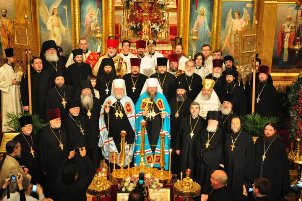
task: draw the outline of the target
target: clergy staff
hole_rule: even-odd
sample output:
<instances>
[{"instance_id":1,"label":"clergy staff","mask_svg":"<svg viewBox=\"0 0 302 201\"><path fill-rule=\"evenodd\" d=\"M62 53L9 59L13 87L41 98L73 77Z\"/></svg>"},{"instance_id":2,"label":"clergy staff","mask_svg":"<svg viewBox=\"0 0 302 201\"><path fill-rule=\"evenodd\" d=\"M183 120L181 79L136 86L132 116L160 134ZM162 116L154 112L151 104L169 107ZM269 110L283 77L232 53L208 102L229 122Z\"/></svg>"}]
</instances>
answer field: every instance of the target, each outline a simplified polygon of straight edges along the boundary
<instances>
[{"instance_id":1,"label":"clergy staff","mask_svg":"<svg viewBox=\"0 0 302 201\"><path fill-rule=\"evenodd\" d=\"M139 97L142 89L147 78L145 75L140 73L140 69L141 61L143 61L139 58L130 58L131 68L131 73L126 74L123 78L125 80L127 95L128 96L132 99L133 103L135 104Z\"/></svg>"},{"instance_id":2,"label":"clergy staff","mask_svg":"<svg viewBox=\"0 0 302 201\"><path fill-rule=\"evenodd\" d=\"M137 57L141 59L140 69L140 73L145 75L145 76L149 77L153 74L155 73L155 63L154 59L151 58L147 56L145 56L146 46L146 41L144 40L138 40L136 41Z\"/></svg>"},{"instance_id":3,"label":"clergy staff","mask_svg":"<svg viewBox=\"0 0 302 201\"><path fill-rule=\"evenodd\" d=\"M66 129L67 135L67 139L69 143L68 151L73 150L87 146L87 139L89 130L87 128L87 123L84 118L80 115L81 107L81 102L79 98L74 98L76 99L70 100L68 105L69 109L69 113L66 116L64 120L64 126Z\"/></svg>"},{"instance_id":4,"label":"clergy staff","mask_svg":"<svg viewBox=\"0 0 302 201\"><path fill-rule=\"evenodd\" d=\"M174 75L175 75L176 78L185 72L183 70L179 70L179 58L177 54L170 54L168 57L168 63L169 69L168 67L168 72Z\"/></svg>"},{"instance_id":5,"label":"clergy staff","mask_svg":"<svg viewBox=\"0 0 302 201\"><path fill-rule=\"evenodd\" d=\"M200 112L200 116L203 116L201 117L206 118L208 110L209 111L218 111L221 105L220 101L214 89L213 88L215 84L215 81L211 79L204 79L203 82L203 87L201 91L198 95L194 101L199 103L201 107Z\"/></svg>"},{"instance_id":6,"label":"clergy staff","mask_svg":"<svg viewBox=\"0 0 302 201\"><path fill-rule=\"evenodd\" d=\"M157 73L151 75L151 78L157 78L159 83L168 102L170 103L170 101L174 95L175 94L176 86L176 77L172 74L168 72L167 71L167 58L163 57L158 57L157 60Z\"/></svg>"},{"instance_id":7,"label":"clergy staff","mask_svg":"<svg viewBox=\"0 0 302 201\"><path fill-rule=\"evenodd\" d=\"M66 74L65 76L66 80L66 84L70 85L71 86L76 90L79 88L79 85L82 80L87 80L88 75L92 75L92 71L90 65L84 62L83 61L82 49L75 49L72 51L75 63L71 64L66 70Z\"/></svg>"},{"instance_id":8,"label":"clergy staff","mask_svg":"<svg viewBox=\"0 0 302 201\"><path fill-rule=\"evenodd\" d=\"M46 197L50 197L55 200L57 200L58 196L56 191L57 181L59 175L59 171L62 166L63 162L68 155L68 149L67 134L64 128L61 123L61 113L59 108L55 108L47 111L49 122L49 126L47 126L40 132L39 137L39 157L40 161L41 169L44 179L44 193Z\"/></svg>"},{"instance_id":9,"label":"clergy staff","mask_svg":"<svg viewBox=\"0 0 302 201\"><path fill-rule=\"evenodd\" d=\"M253 182L255 175L254 170L255 172L255 148L253 140L251 136L247 132L243 130L242 125L242 120L238 116L234 116L231 120L231 132L227 133L225 146L224 167L229 178L228 181L228 187L231 193L232 200L237 201L243 201L243 186L244 184Z\"/></svg>"},{"instance_id":10,"label":"clergy staff","mask_svg":"<svg viewBox=\"0 0 302 201\"><path fill-rule=\"evenodd\" d=\"M101 63L99 69L97 77L97 83L96 88L100 93L100 102L103 103L106 98L111 95L112 81L116 78L117 78L113 60L110 58L104 58Z\"/></svg>"},{"instance_id":11,"label":"clergy staff","mask_svg":"<svg viewBox=\"0 0 302 201\"><path fill-rule=\"evenodd\" d=\"M55 75L51 75L49 71L44 68L42 61L39 57L34 57L31 61L31 69L30 67L31 75L31 87L32 109L32 113L41 116L39 117L43 119L46 117L45 112L46 104L46 100L48 92L52 87L53 86L53 82ZM28 76L24 75L21 80L20 89L21 87L21 99L24 111L29 111L29 101L28 80ZM61 74L63 73L61 72L57 72Z\"/></svg>"},{"instance_id":12,"label":"clergy staff","mask_svg":"<svg viewBox=\"0 0 302 201\"><path fill-rule=\"evenodd\" d=\"M99 127L98 123L99 121L101 108L101 104L99 100L98 99L94 97L92 88L91 83L87 80L82 80L80 83L80 90L81 96L80 94L81 104L81 115L85 120L87 124L87 146L86 148L87 154L97 169L99 167L101 155L101 151L98 146L99 136Z\"/></svg>"},{"instance_id":13,"label":"clergy staff","mask_svg":"<svg viewBox=\"0 0 302 201\"><path fill-rule=\"evenodd\" d=\"M236 72L232 69L228 68L224 71L226 78L225 76L226 85L223 90L223 97L227 95L228 93L233 95L233 111L238 115L245 115L246 113L247 106L246 105L246 97L245 92L242 86L238 82L236 78Z\"/></svg>"},{"instance_id":14,"label":"clergy staff","mask_svg":"<svg viewBox=\"0 0 302 201\"><path fill-rule=\"evenodd\" d=\"M196 170L194 176L195 180L201 185L202 193L202 199L207 198L211 190L210 176L213 171L219 168L219 164L223 163L223 151L225 138L225 134L222 129L219 125L219 111L209 111L207 115L207 127L203 128L198 136L197 136L193 146L193 156L195 163L195 168Z\"/></svg>"},{"instance_id":15,"label":"clergy staff","mask_svg":"<svg viewBox=\"0 0 302 201\"><path fill-rule=\"evenodd\" d=\"M73 99L74 95L74 89L72 86L65 84L65 79L63 75L59 73L56 73L54 81L55 85L53 88L48 91L46 102L46 110L49 110L55 108L59 108L60 110L60 114L63 118L64 117L68 114L68 102Z\"/></svg>"},{"instance_id":16,"label":"clergy staff","mask_svg":"<svg viewBox=\"0 0 302 201\"><path fill-rule=\"evenodd\" d=\"M123 58L118 55L117 53L119 42L119 40L118 39L114 39L110 37L110 38L107 39L107 54L103 56L101 56L93 69L93 74L98 77L99 77L99 70L101 70L101 64L103 59L106 58L110 58L112 59L114 63L114 67L116 74L116 76L120 78L124 76L128 71L127 70L127 66Z\"/></svg>"},{"instance_id":17,"label":"clergy staff","mask_svg":"<svg viewBox=\"0 0 302 201\"><path fill-rule=\"evenodd\" d=\"M134 158L137 165L142 161L149 166L157 167L161 167L160 160L161 162L161 155L160 150L161 139L160 135L164 135L164 158L162 158L162 161L164 161L164 168L168 171L169 161L170 137L170 119L169 117L171 113L169 104L165 96L163 95L161 87L158 80L155 78L150 78L146 80L146 81L140 96L135 106L136 122L136 137ZM142 127L141 122L146 121L145 140L144 158L141 159L140 150L141 152L141 137Z\"/></svg>"},{"instance_id":18,"label":"clergy staff","mask_svg":"<svg viewBox=\"0 0 302 201\"><path fill-rule=\"evenodd\" d=\"M44 42L43 42L40 54L40 57L42 61L44 67L51 75L53 79L57 72L64 74L65 68L64 62L62 58L60 58L60 57L55 40L49 40Z\"/></svg>"},{"instance_id":19,"label":"clergy staff","mask_svg":"<svg viewBox=\"0 0 302 201\"><path fill-rule=\"evenodd\" d=\"M172 172L178 174L180 171L179 160L180 162L180 153L175 152L176 148L175 150L177 136L181 121L183 118L190 115L190 111L189 109L192 102L192 100L186 96L186 88L184 83L181 83L177 85L176 95L172 98L170 107L171 107L170 125L171 131L171 149L173 150L171 158L172 162Z\"/></svg>"},{"instance_id":20,"label":"clergy staff","mask_svg":"<svg viewBox=\"0 0 302 201\"><path fill-rule=\"evenodd\" d=\"M275 200L282 200L286 194L290 192L289 161L287 155L286 147L282 141L281 137L277 134L276 125L271 123L267 123L264 127L264 135L258 138L255 144L256 150L256 177L262 177L266 178L270 181L271 185L271 191L270 196Z\"/></svg>"},{"instance_id":21,"label":"clergy staff","mask_svg":"<svg viewBox=\"0 0 302 201\"><path fill-rule=\"evenodd\" d=\"M41 183L42 179L41 178L41 171L39 162L38 141L38 135L33 133L33 127L32 116L23 116L19 118L19 122L21 129L21 133L14 137L14 140L17 140L20 144L22 149L21 154L21 158L20 156L19 162L21 166L25 166L27 168L28 172L32 177L31 183L35 184L37 183Z\"/></svg>"},{"instance_id":22,"label":"clergy staff","mask_svg":"<svg viewBox=\"0 0 302 201\"><path fill-rule=\"evenodd\" d=\"M156 40L148 40L147 42L147 46L148 52L145 53L145 56L150 58L153 59L154 64L158 66L157 62L157 58L162 57L164 57L163 54L157 51L156 50Z\"/></svg>"},{"instance_id":23,"label":"clergy staff","mask_svg":"<svg viewBox=\"0 0 302 201\"><path fill-rule=\"evenodd\" d=\"M2 132L8 131L10 129L7 125L8 120L6 114L9 113L18 114L21 112L20 95L20 89L19 87L20 81L16 76L15 72L14 71L13 65L15 61L14 53L12 48L7 48L9 49L5 49L6 59L7 57L7 63L0 67L0 75L1 79L0 86L1 94L2 100L1 98L2 126Z\"/></svg>"},{"instance_id":24,"label":"clergy staff","mask_svg":"<svg viewBox=\"0 0 302 201\"><path fill-rule=\"evenodd\" d=\"M179 126L176 142L175 148L177 154L180 154L181 158L179 165L181 166L180 170L183 174L189 168L192 172L191 176L192 178L195 173L195 171L200 171L195 169L195 165L193 157L193 144L200 134L202 129L206 127L206 122L199 114L200 107L199 103L194 102L190 104L190 115L183 118L181 121L180 128Z\"/></svg>"},{"instance_id":25,"label":"clergy staff","mask_svg":"<svg viewBox=\"0 0 302 201\"><path fill-rule=\"evenodd\" d=\"M184 83L186 87L187 95L191 100L194 100L197 96L200 91L201 91L202 87L202 80L200 76L195 73L194 72L194 66L195 64L193 60L188 60L185 64L185 73L177 77L177 82L180 83Z\"/></svg>"},{"instance_id":26,"label":"clergy staff","mask_svg":"<svg viewBox=\"0 0 302 201\"><path fill-rule=\"evenodd\" d=\"M102 108L99 123L100 136L99 145L101 147L103 155L110 163L115 163L121 167L128 165L132 160L134 147L135 137L135 110L134 105L131 99L127 96L125 82L122 78L113 80L111 95L106 99ZM123 164L120 163L121 153L121 132L126 132L125 141L125 154Z\"/></svg>"},{"instance_id":27,"label":"clergy staff","mask_svg":"<svg viewBox=\"0 0 302 201\"><path fill-rule=\"evenodd\" d=\"M215 82L214 89L218 96L221 102L223 98L223 92L225 85L225 81L222 76L222 74L223 60L219 59L213 59L213 71L212 73L207 75L206 78L209 79L213 79Z\"/></svg>"},{"instance_id":28,"label":"clergy staff","mask_svg":"<svg viewBox=\"0 0 302 201\"><path fill-rule=\"evenodd\" d=\"M122 48L121 52L117 55L120 56L124 60L127 66L127 73L130 73L131 71L131 65L130 60L131 58L135 58L136 57L135 55L131 53L130 46L131 48L131 42L128 40L123 40L121 44L122 44Z\"/></svg>"},{"instance_id":29,"label":"clergy staff","mask_svg":"<svg viewBox=\"0 0 302 201\"><path fill-rule=\"evenodd\" d=\"M236 115L233 110L233 98L234 98L232 94L226 94L226 95L223 100L223 102L221 106L220 111L221 119L220 124L224 131L224 133L230 132L231 128L231 121L232 117Z\"/></svg>"},{"instance_id":30,"label":"clergy staff","mask_svg":"<svg viewBox=\"0 0 302 201\"><path fill-rule=\"evenodd\" d=\"M194 55L193 60L195 62L194 73L195 73L201 77L203 80L208 74L212 73L205 67L205 58L202 53L199 52Z\"/></svg>"}]
</instances>

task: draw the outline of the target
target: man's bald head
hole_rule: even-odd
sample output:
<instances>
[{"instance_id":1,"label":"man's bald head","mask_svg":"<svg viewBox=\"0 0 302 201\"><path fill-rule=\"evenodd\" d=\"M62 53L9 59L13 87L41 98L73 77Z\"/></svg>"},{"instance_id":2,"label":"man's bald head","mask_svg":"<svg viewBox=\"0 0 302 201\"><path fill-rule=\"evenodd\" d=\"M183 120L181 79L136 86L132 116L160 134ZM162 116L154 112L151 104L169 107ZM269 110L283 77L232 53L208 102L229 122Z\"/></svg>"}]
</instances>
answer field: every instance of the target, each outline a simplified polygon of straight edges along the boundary
<instances>
[{"instance_id":1,"label":"man's bald head","mask_svg":"<svg viewBox=\"0 0 302 201\"><path fill-rule=\"evenodd\" d=\"M222 170L215 170L211 175L211 182L213 189L214 189L220 188L226 186L228 179L228 177L226 173Z\"/></svg>"}]
</instances>

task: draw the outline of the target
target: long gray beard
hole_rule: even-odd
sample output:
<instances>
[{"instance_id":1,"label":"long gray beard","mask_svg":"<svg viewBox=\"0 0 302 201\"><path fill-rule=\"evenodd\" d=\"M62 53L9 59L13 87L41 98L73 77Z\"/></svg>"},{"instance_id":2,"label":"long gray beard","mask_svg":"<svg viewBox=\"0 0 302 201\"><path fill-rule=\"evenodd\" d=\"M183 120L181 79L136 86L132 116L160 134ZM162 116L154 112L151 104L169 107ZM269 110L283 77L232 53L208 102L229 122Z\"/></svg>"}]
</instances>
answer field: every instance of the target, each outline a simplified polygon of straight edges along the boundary
<instances>
[{"instance_id":1,"label":"long gray beard","mask_svg":"<svg viewBox=\"0 0 302 201\"><path fill-rule=\"evenodd\" d=\"M225 115L229 115L231 113L232 109L228 108L222 108L221 111L222 114Z\"/></svg>"},{"instance_id":2,"label":"long gray beard","mask_svg":"<svg viewBox=\"0 0 302 201\"><path fill-rule=\"evenodd\" d=\"M186 99L186 95L177 95L176 100L178 102L184 102Z\"/></svg>"},{"instance_id":3,"label":"long gray beard","mask_svg":"<svg viewBox=\"0 0 302 201\"><path fill-rule=\"evenodd\" d=\"M88 109L92 109L93 107L93 94L89 94L87 95L81 95L81 101L82 107L84 107Z\"/></svg>"},{"instance_id":4,"label":"long gray beard","mask_svg":"<svg viewBox=\"0 0 302 201\"><path fill-rule=\"evenodd\" d=\"M208 132L216 132L217 128L217 126L212 126L208 125L206 129L207 129Z\"/></svg>"},{"instance_id":5,"label":"long gray beard","mask_svg":"<svg viewBox=\"0 0 302 201\"><path fill-rule=\"evenodd\" d=\"M124 96L124 94L114 94L114 95L117 100L121 100Z\"/></svg>"},{"instance_id":6,"label":"long gray beard","mask_svg":"<svg viewBox=\"0 0 302 201\"><path fill-rule=\"evenodd\" d=\"M56 62L60 59L59 58L57 54L51 54L45 53L44 55L47 61L52 62Z\"/></svg>"}]
</instances>

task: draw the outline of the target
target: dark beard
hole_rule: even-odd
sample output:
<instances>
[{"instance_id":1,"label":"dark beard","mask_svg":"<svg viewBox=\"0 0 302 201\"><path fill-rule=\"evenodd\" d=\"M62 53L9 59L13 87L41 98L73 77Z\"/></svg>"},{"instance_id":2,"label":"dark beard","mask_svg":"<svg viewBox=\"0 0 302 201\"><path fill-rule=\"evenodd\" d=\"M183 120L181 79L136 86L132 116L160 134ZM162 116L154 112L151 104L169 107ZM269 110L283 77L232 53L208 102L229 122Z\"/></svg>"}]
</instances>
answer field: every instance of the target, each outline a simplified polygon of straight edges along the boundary
<instances>
[{"instance_id":1,"label":"dark beard","mask_svg":"<svg viewBox=\"0 0 302 201\"><path fill-rule=\"evenodd\" d=\"M177 95L176 97L176 101L179 102L184 102L186 99L186 95L185 94L183 95Z\"/></svg>"},{"instance_id":2,"label":"dark beard","mask_svg":"<svg viewBox=\"0 0 302 201\"><path fill-rule=\"evenodd\" d=\"M112 81L115 77L112 73L111 71L110 73L104 72L101 77L100 79L106 82Z\"/></svg>"},{"instance_id":3,"label":"dark beard","mask_svg":"<svg viewBox=\"0 0 302 201\"><path fill-rule=\"evenodd\" d=\"M76 66L82 66L83 64L83 62L75 62Z\"/></svg>"}]
</instances>

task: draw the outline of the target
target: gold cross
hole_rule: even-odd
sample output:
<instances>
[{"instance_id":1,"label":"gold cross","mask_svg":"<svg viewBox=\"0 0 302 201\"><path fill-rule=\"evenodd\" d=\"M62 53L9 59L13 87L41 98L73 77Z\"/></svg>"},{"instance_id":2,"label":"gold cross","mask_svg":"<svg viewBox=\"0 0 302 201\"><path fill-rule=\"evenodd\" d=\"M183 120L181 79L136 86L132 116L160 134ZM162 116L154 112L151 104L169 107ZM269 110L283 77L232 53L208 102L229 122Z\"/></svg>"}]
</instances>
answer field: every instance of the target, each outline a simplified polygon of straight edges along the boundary
<instances>
[{"instance_id":1,"label":"gold cross","mask_svg":"<svg viewBox=\"0 0 302 201\"><path fill-rule=\"evenodd\" d=\"M262 159L262 161L265 161L266 157L265 154L263 154Z\"/></svg>"},{"instance_id":2,"label":"gold cross","mask_svg":"<svg viewBox=\"0 0 302 201\"><path fill-rule=\"evenodd\" d=\"M66 98L62 98L62 102L61 102L65 110L65 108L67 103L65 99Z\"/></svg>"},{"instance_id":3,"label":"gold cross","mask_svg":"<svg viewBox=\"0 0 302 201\"><path fill-rule=\"evenodd\" d=\"M30 148L30 152L32 155L34 159L35 157L35 153L33 148L31 146Z\"/></svg>"},{"instance_id":4,"label":"gold cross","mask_svg":"<svg viewBox=\"0 0 302 201\"><path fill-rule=\"evenodd\" d=\"M90 120L91 114L90 109L89 111L88 109L87 115L89 118Z\"/></svg>"},{"instance_id":5,"label":"gold cross","mask_svg":"<svg viewBox=\"0 0 302 201\"><path fill-rule=\"evenodd\" d=\"M133 94L136 89L136 87L134 85L132 88Z\"/></svg>"},{"instance_id":6,"label":"gold cross","mask_svg":"<svg viewBox=\"0 0 302 201\"><path fill-rule=\"evenodd\" d=\"M258 104L260 100L259 95L256 100L256 101Z\"/></svg>"},{"instance_id":7,"label":"gold cross","mask_svg":"<svg viewBox=\"0 0 302 201\"><path fill-rule=\"evenodd\" d=\"M59 146L63 152L64 147L65 146L61 143L60 142Z\"/></svg>"},{"instance_id":8,"label":"gold cross","mask_svg":"<svg viewBox=\"0 0 302 201\"><path fill-rule=\"evenodd\" d=\"M209 139L205 145L207 149L210 145L210 140Z\"/></svg>"},{"instance_id":9,"label":"gold cross","mask_svg":"<svg viewBox=\"0 0 302 201\"><path fill-rule=\"evenodd\" d=\"M117 110L115 113L116 119L119 117L119 112Z\"/></svg>"},{"instance_id":10,"label":"gold cross","mask_svg":"<svg viewBox=\"0 0 302 201\"><path fill-rule=\"evenodd\" d=\"M235 146L233 142L231 146L231 151L234 151Z\"/></svg>"}]
</instances>

